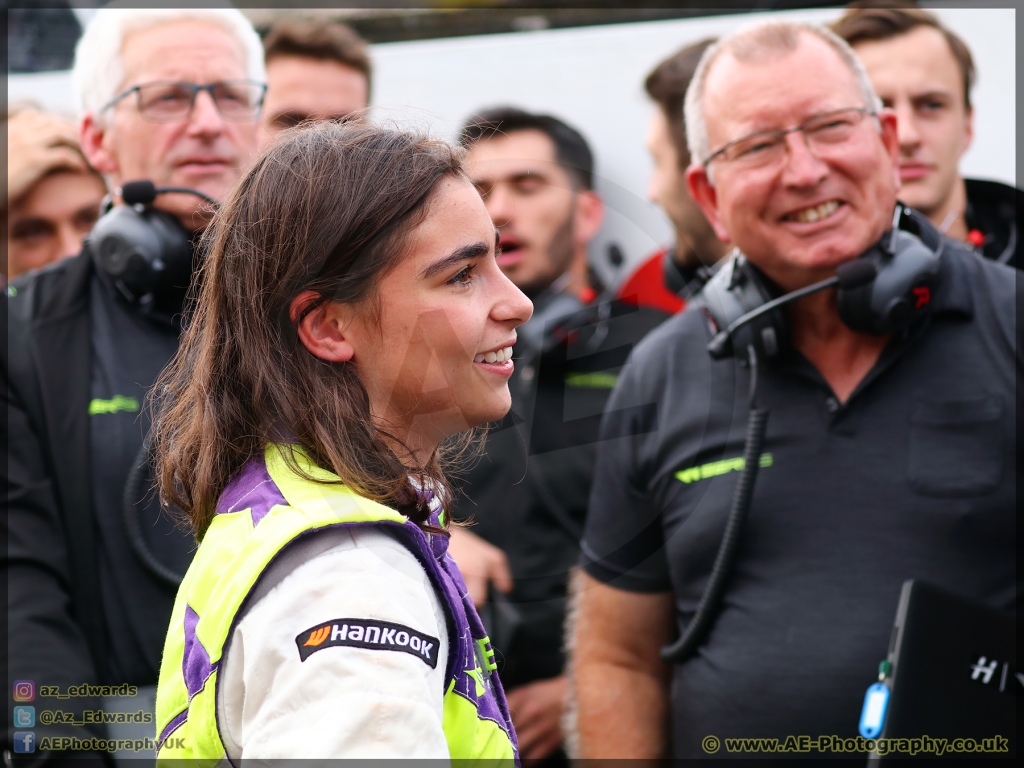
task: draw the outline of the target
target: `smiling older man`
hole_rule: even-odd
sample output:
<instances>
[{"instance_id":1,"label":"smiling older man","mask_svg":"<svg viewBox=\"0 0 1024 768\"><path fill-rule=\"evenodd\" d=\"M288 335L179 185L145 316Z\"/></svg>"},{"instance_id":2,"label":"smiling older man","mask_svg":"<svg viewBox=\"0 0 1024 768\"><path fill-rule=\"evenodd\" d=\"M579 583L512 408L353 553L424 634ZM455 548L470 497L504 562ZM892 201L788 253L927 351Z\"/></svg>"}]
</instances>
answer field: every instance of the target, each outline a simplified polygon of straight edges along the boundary
<instances>
[{"instance_id":1,"label":"smiling older man","mask_svg":"<svg viewBox=\"0 0 1024 768\"><path fill-rule=\"evenodd\" d=\"M708 581L741 467L751 371L732 359L711 359L706 348L715 331L697 306L669 320L637 346L608 404L582 548L585 568L573 641L581 757L750 756L730 738L855 737L863 694L885 655L901 585L908 578L924 579L1006 611L1015 608L1014 403L1019 356L1015 353L1014 270L984 260L960 243L944 238L920 214L904 214L940 264L928 311L895 334L875 335L846 326L833 288L788 305L778 351L758 366L758 402L771 413L750 511L719 609L692 654L659 652L691 622ZM706 51L687 96L686 124L693 163L687 171L689 187L720 238L738 249L720 274L763 284L768 295L780 295L828 278L879 240L893 224L899 184L896 116L880 106L863 69L842 39L813 25L768 23L736 33Z\"/></svg>"},{"instance_id":2,"label":"smiling older man","mask_svg":"<svg viewBox=\"0 0 1024 768\"><path fill-rule=\"evenodd\" d=\"M11 343L3 348L9 427L7 558L9 670L12 680L33 680L41 696L85 683L109 686L123 696L106 702L94 697L49 702L81 720L83 711L114 708L133 687L141 697L129 702L133 712L150 707L177 582L191 560L194 542L154 500L146 473L129 485L130 469L147 464L141 449L150 423L144 404L149 386L177 349L185 300L197 254L191 245L211 216L210 206L191 194L158 196L162 228L184 246L148 260L152 280L141 281L103 261L88 240L84 252L9 285L6 299ZM85 156L117 192L123 183L147 178L156 185L194 188L214 199L224 199L256 151L258 123L264 88L263 49L253 28L238 10L153 10L111 8L99 10L77 46L73 75L81 105L80 139ZM42 724L34 731L43 757L61 753L48 737L120 736L114 726ZM151 721L139 735L152 736Z\"/></svg>"}]
</instances>

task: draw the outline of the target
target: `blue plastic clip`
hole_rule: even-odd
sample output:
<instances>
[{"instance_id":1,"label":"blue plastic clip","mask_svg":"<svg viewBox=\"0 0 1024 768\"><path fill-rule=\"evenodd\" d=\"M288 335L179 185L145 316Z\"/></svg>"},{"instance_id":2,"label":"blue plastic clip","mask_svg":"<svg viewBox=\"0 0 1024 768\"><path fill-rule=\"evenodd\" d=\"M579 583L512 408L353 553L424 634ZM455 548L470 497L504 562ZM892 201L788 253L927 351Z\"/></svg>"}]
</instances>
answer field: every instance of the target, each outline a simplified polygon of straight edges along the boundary
<instances>
[{"instance_id":1,"label":"blue plastic clip","mask_svg":"<svg viewBox=\"0 0 1024 768\"><path fill-rule=\"evenodd\" d=\"M884 683L878 682L871 685L867 690L864 700L859 726L859 733L866 739L875 739L881 732L884 724L890 693L888 686Z\"/></svg>"}]
</instances>

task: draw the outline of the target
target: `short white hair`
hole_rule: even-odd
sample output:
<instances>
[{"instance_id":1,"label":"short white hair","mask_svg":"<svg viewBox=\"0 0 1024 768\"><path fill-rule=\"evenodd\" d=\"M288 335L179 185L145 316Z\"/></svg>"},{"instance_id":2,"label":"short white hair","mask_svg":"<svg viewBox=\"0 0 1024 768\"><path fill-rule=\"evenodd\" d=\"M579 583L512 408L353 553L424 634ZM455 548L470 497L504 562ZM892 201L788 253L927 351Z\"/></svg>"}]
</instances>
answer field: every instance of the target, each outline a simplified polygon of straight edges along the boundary
<instances>
[{"instance_id":1,"label":"short white hair","mask_svg":"<svg viewBox=\"0 0 1024 768\"><path fill-rule=\"evenodd\" d=\"M205 22L216 25L230 33L240 45L248 79L263 83L266 79L262 42L252 25L240 11L234 8L173 8L151 9L106 7L97 11L76 46L72 78L79 115L91 114L102 125L101 111L118 93L123 86L125 75L122 53L125 37L131 33L158 26L184 20Z\"/></svg>"},{"instance_id":2,"label":"short white hair","mask_svg":"<svg viewBox=\"0 0 1024 768\"><path fill-rule=\"evenodd\" d=\"M729 53L739 60L746 62L763 60L775 55L783 55L796 49L800 42L800 36L805 33L821 39L833 49L855 77L865 106L874 111L881 109L882 105L862 64L850 46L841 38L826 28L804 22L770 21L760 23L734 32L709 47L702 56L686 93L684 108L684 119L690 155L694 163L705 163L711 152L703 104L703 98L710 69L722 53Z\"/></svg>"}]
</instances>

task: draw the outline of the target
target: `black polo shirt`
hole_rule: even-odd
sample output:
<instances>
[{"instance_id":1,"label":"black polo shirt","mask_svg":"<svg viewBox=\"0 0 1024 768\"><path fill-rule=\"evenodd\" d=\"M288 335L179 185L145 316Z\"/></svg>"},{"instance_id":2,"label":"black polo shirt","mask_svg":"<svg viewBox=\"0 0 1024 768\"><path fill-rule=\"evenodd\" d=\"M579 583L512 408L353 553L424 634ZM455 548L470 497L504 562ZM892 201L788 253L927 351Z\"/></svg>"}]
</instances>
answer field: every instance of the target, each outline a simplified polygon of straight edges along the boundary
<instances>
[{"instance_id":1,"label":"black polo shirt","mask_svg":"<svg viewBox=\"0 0 1024 768\"><path fill-rule=\"evenodd\" d=\"M494 646L502 684L509 690L527 683L560 675L564 668L563 634L568 574L579 561L579 546L596 456L601 416L619 370L636 342L669 315L617 301L585 305L562 294L557 305L550 295L541 299L531 320L519 329L521 343L516 345L516 370L509 382L513 410L487 434L484 456L462 477L459 500L452 512L453 519L473 522L470 531L505 551L514 581L513 591L505 598L494 592L492 601L480 611Z\"/></svg>"},{"instance_id":2,"label":"black polo shirt","mask_svg":"<svg viewBox=\"0 0 1024 768\"><path fill-rule=\"evenodd\" d=\"M672 684L673 753L678 757L707 757L700 743L706 737L855 736L863 697L886 654L901 584L918 577L1004 610L1014 611L1018 597L1015 564L1015 380L1021 366L1014 319L1018 273L946 241L933 315L925 324L890 342L845 404L840 404L821 374L795 349L762 368L758 402L770 410L764 454L738 556L717 621L695 656L674 668ZM749 372L733 360L713 361L705 350L710 334L700 313L692 309L664 323L636 347L607 406L582 548L588 574L621 590L674 593L679 629L692 617L718 549L738 473L747 420Z\"/></svg>"}]
</instances>

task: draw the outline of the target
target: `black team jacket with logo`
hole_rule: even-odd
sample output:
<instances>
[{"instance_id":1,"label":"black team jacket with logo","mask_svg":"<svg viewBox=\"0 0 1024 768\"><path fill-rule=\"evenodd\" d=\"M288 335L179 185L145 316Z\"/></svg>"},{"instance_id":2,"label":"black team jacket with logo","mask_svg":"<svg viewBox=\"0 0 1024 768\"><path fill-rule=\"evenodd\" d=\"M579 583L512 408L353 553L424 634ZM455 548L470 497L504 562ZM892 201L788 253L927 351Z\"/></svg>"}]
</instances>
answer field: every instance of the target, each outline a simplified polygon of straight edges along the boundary
<instances>
[{"instance_id":1,"label":"black team jacket with logo","mask_svg":"<svg viewBox=\"0 0 1024 768\"><path fill-rule=\"evenodd\" d=\"M12 282L4 294L6 342L0 349L6 409L8 454L4 469L8 497L5 518L8 546L3 568L8 589L8 690L14 680L33 680L36 685L36 708L78 713L102 708L100 698L41 699L40 686L112 685L155 685L162 644L137 640L165 635L175 589L154 579L140 563L124 532L120 502L96 510L97 486L112 474L125 474L140 445L149 420L144 410L144 387L168 361L176 345L176 330L146 321L104 287L88 251ZM97 373L110 355L131 361L125 374L140 390L97 400ZM183 572L192 545L190 536L165 520L160 531L176 541L161 553L180 560L175 567ZM105 737L102 726L43 726L37 722L37 740L47 736ZM108 321L112 338L97 339L99 323ZM111 500L119 499L124 484L104 490ZM4 746L9 750L14 729L9 715ZM97 438L101 433L104 449L96 456ZM110 605L110 594L117 595L119 603ZM158 528L142 523L148 534Z\"/></svg>"},{"instance_id":2,"label":"black team jacket with logo","mask_svg":"<svg viewBox=\"0 0 1024 768\"><path fill-rule=\"evenodd\" d=\"M502 549L508 557L515 588L507 597L492 590L490 604L481 610L492 639L501 678L507 690L531 681L559 676L563 670L562 634L568 573L579 561L579 547L596 457L599 422L618 371L636 342L669 315L617 301L585 305L566 293L542 295L535 300L535 315L519 330L513 357L516 367L510 383L512 410L488 433L484 455L465 476L455 519L474 521L469 530Z\"/></svg>"}]
</instances>

